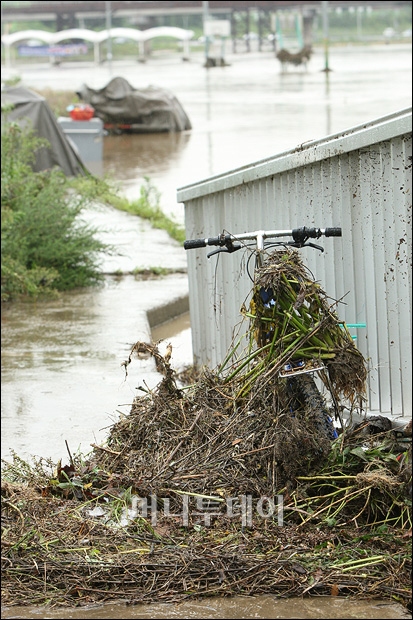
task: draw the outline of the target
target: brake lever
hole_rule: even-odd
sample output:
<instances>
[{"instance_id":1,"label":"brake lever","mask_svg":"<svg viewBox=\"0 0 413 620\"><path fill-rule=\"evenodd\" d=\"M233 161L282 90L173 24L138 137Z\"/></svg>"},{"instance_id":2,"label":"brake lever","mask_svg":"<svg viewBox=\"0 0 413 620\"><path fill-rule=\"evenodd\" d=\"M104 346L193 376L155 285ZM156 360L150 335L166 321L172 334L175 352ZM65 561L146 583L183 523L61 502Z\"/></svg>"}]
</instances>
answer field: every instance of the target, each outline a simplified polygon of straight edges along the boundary
<instances>
[{"instance_id":1,"label":"brake lever","mask_svg":"<svg viewBox=\"0 0 413 620\"><path fill-rule=\"evenodd\" d=\"M229 243L230 244L221 247L215 250L208 254L207 253L207 258L209 258L212 256L221 252L228 253L232 253L240 249L241 249L242 246L238 244L236 245Z\"/></svg>"},{"instance_id":2,"label":"brake lever","mask_svg":"<svg viewBox=\"0 0 413 620\"><path fill-rule=\"evenodd\" d=\"M303 245L309 246L316 249L321 250L319 251L324 252L324 248L323 247L313 243L309 242L310 243L306 243Z\"/></svg>"},{"instance_id":3,"label":"brake lever","mask_svg":"<svg viewBox=\"0 0 413 620\"><path fill-rule=\"evenodd\" d=\"M307 247L312 247L312 248L320 250L321 252L325 252L323 247L318 245L311 242L288 242L287 246L288 245L292 247L298 248Z\"/></svg>"}]
</instances>

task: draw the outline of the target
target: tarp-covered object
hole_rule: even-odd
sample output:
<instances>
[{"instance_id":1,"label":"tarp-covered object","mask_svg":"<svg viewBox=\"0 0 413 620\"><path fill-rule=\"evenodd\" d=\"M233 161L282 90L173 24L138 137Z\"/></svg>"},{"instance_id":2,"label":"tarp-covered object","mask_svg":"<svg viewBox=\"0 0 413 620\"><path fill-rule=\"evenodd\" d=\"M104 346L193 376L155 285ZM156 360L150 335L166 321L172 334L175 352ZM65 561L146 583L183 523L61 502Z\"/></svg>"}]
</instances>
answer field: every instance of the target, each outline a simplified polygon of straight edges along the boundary
<instances>
[{"instance_id":1,"label":"tarp-covered object","mask_svg":"<svg viewBox=\"0 0 413 620\"><path fill-rule=\"evenodd\" d=\"M38 172L56 167L60 168L66 176L73 176L84 175L88 173L83 162L67 138L57 121L45 98L30 90L21 86L7 87L1 91L2 113L2 126L5 121L18 123L22 127L27 127L33 130L37 136L47 139L51 146L38 149L33 167L34 172ZM8 108L3 111L4 105ZM9 111L8 106L13 106Z\"/></svg>"},{"instance_id":2,"label":"tarp-covered object","mask_svg":"<svg viewBox=\"0 0 413 620\"><path fill-rule=\"evenodd\" d=\"M133 88L123 77L114 77L103 89L95 90L84 84L76 94L83 101L90 104L95 110L95 115L101 119L108 130L113 127L121 130L128 130L139 133L174 132L188 130L192 128L190 121L179 101L170 91L153 86L140 89Z\"/></svg>"}]
</instances>

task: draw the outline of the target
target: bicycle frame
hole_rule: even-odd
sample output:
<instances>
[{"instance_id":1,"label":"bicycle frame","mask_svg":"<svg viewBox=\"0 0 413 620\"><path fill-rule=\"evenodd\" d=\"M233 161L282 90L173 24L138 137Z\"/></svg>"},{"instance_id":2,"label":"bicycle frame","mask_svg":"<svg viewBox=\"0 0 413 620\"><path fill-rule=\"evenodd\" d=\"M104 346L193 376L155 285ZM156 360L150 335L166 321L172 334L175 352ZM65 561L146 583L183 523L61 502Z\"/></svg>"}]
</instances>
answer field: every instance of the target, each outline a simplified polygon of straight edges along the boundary
<instances>
[{"instance_id":1,"label":"bicycle frame","mask_svg":"<svg viewBox=\"0 0 413 620\"><path fill-rule=\"evenodd\" d=\"M277 239L289 237L293 240L280 242L281 245L287 245L296 248L301 248L307 246L317 249L323 252L324 248L309 241L309 239L314 238L318 239L322 236L329 237L341 237L342 232L340 228L328 228L303 227L290 230L258 230L251 232L237 234L223 233L216 237L201 239L188 240L184 242L184 246L185 250L209 246L218 246L218 249L208 254L208 258L215 254L222 252L227 253L232 253L242 248L250 247L244 242L254 241L254 249L250 250L255 254L256 260L255 269L263 265L263 259L262 255L265 250L265 240ZM280 376L289 376L293 374L311 373L324 368L322 364L309 363L302 365L296 365L289 364L280 372Z\"/></svg>"},{"instance_id":2,"label":"bicycle frame","mask_svg":"<svg viewBox=\"0 0 413 620\"><path fill-rule=\"evenodd\" d=\"M249 249L256 258L253 279L247 268L248 274L253 281L253 288L249 311L243 306L242 314L250 318L249 337L255 339L256 346L250 356L245 356L238 367L235 363L229 374L229 381L243 368L248 367L240 380L247 379L247 390L251 384L251 377L257 365L267 381L270 377L275 390L281 388L291 396L291 412L309 411L318 422L319 431L330 439L338 437L329 412L325 405L324 400L312 376L316 372L332 399L332 410L344 429L341 412L347 408L351 417L354 411L363 413L365 403L367 368L365 360L353 341L356 337L351 335L348 329L366 327L365 323L346 323L340 320L333 309L336 304L314 281L313 277L293 252L273 252L263 257L269 247L300 248L308 246L323 252L324 248L309 241L322 237L341 237L341 228L314 228L302 227L290 230L258 230L237 234L224 232L216 237L188 240L183 243L186 250L211 246L218 248L208 254L208 258L217 253L232 253L241 249ZM233 353L229 353L220 367L221 371ZM288 288L279 287L283 276ZM317 338L311 340L315 331ZM344 407L340 397L344 398ZM245 394L243 387L240 393Z\"/></svg>"},{"instance_id":3,"label":"bicycle frame","mask_svg":"<svg viewBox=\"0 0 413 620\"><path fill-rule=\"evenodd\" d=\"M208 258L217 253L232 253L243 248L250 249L256 258L255 271L264 264L263 254L266 249L266 243L272 245L289 246L293 248L312 247L323 252L324 248L309 241L311 239L317 239L323 236L328 237L332 236L336 237L341 236L341 228L328 228L303 227L290 230L259 230L237 234L223 233L219 236L201 239L186 240L183 245L186 250L211 246L218 246L215 250L208 254ZM320 359L300 359L294 358L294 353L283 363L283 367L279 369L278 376L288 382L295 379L295 375L310 375L324 370L325 366ZM333 400L336 417L342 422L335 396L330 384L328 384ZM275 240L283 238L287 240L278 242ZM268 300L272 301L274 297Z\"/></svg>"}]
</instances>

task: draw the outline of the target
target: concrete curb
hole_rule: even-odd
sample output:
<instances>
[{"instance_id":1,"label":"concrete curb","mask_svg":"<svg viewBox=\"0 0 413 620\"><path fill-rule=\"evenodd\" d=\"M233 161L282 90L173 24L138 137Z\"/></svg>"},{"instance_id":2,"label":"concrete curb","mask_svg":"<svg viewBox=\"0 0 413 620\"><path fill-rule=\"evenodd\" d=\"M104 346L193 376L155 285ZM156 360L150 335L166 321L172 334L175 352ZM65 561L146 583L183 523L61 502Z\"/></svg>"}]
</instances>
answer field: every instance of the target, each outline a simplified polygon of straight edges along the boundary
<instances>
[{"instance_id":1,"label":"concrete curb","mask_svg":"<svg viewBox=\"0 0 413 620\"><path fill-rule=\"evenodd\" d=\"M147 311L147 319L151 329L176 317L189 311L189 295L184 295L173 300L165 304L158 306Z\"/></svg>"}]
</instances>

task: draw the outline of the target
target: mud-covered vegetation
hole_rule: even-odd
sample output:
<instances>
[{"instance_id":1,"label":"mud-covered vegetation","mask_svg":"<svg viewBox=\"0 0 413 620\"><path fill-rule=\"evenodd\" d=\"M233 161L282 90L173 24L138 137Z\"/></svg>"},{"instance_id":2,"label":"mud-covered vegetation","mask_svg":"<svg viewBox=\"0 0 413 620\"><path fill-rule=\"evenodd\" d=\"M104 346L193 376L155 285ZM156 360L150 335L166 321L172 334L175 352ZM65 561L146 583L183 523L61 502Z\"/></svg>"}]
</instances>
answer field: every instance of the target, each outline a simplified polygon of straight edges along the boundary
<instances>
[{"instance_id":1,"label":"mud-covered vegetation","mask_svg":"<svg viewBox=\"0 0 413 620\"><path fill-rule=\"evenodd\" d=\"M380 416L351 420L338 429L338 437L332 441L321 431L317 414L284 390L288 378L279 375L282 341L287 348L300 315L304 323L309 312L321 326L317 333L322 340L323 328L331 339L330 350L341 356L345 350L354 373L333 371L329 383L354 406L363 393L364 362L343 326L337 320L319 287L300 297L306 309L298 307L280 338L273 338L278 322L276 304L259 309L260 286L254 303L244 312L253 316L245 339L256 346L243 356L216 369L192 369L192 384L188 384L189 372L178 375L171 365L171 346L161 355L158 345L136 342L123 364L126 371L141 356L152 355L163 378L156 388L136 397L130 411L111 427L106 440L87 456L73 455L67 445L67 463L38 459L29 464L13 453L11 461L3 461L2 490L2 595L3 605L28 604L77 605L123 599L132 603L181 600L193 597L270 594L277 596L347 596L392 599L408 607L411 603L411 425L396 429L388 419ZM288 251L280 268L275 257L270 272L264 273L273 292L283 279L288 267L297 268ZM286 302L293 279L288 270L287 285L277 290L277 299ZM295 342L296 351L307 348L311 341L304 329L303 340ZM271 311L270 321L259 320Z\"/></svg>"},{"instance_id":2,"label":"mud-covered vegetation","mask_svg":"<svg viewBox=\"0 0 413 620\"><path fill-rule=\"evenodd\" d=\"M167 373L156 390L137 399L130 413L112 427L105 445L96 445L87 459L69 453L66 466L43 458L30 465L15 455L3 468L2 497L2 600L5 605L21 604L84 605L92 602L122 599L132 602L174 601L201 596L269 593L280 596L323 595L387 598L409 605L411 594L411 454L392 430L370 436L362 425L344 433L333 443L328 457L314 467L306 456L317 451L310 429L297 425L288 443L271 406L240 415L224 385L210 372L203 374L191 388L183 388L172 375L167 359L152 349ZM281 465L300 457L300 448L304 454L291 471ZM287 477L278 481L278 469Z\"/></svg>"}]
</instances>

